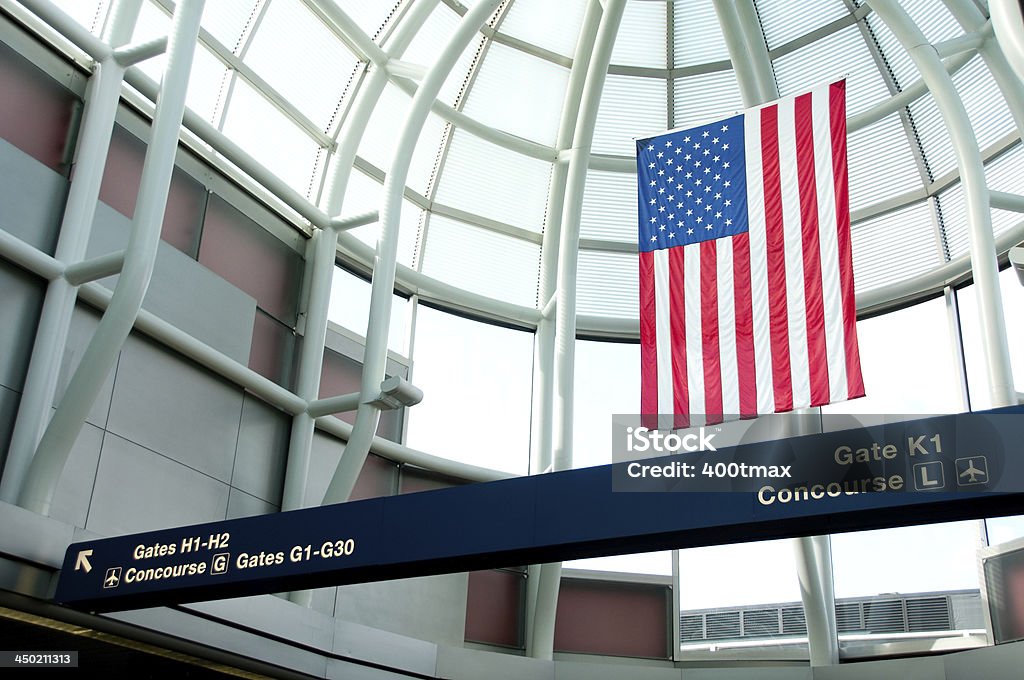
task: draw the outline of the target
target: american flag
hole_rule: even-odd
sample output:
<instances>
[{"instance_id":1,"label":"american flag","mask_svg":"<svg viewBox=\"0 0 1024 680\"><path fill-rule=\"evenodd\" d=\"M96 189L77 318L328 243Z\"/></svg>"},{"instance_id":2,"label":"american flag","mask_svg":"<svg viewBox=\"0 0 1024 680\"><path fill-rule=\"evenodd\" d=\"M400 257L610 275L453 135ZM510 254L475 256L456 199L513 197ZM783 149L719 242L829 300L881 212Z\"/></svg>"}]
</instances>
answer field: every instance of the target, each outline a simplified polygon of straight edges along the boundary
<instances>
[{"instance_id":1,"label":"american flag","mask_svg":"<svg viewBox=\"0 0 1024 680\"><path fill-rule=\"evenodd\" d=\"M839 81L726 119L637 141L642 414L674 414L673 427L687 427L690 415L705 414L707 422L720 422L724 416L752 417L864 396L856 333L846 155L845 81Z\"/></svg>"}]
</instances>

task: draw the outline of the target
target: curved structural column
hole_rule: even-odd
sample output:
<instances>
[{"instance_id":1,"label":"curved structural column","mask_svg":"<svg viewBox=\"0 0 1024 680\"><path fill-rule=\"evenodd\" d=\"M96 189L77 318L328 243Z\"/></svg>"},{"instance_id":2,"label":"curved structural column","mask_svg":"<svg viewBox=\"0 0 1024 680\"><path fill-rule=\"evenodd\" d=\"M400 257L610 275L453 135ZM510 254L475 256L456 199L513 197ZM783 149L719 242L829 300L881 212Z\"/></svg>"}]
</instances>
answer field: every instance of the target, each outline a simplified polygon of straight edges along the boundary
<instances>
[{"instance_id":1,"label":"curved structural column","mask_svg":"<svg viewBox=\"0 0 1024 680\"><path fill-rule=\"evenodd\" d=\"M932 94L943 118L955 153L964 191L973 275L979 296L980 327L992 406L999 407L1016 403L998 275L995 244L991 218L989 194L978 144L966 110L953 82L935 49L896 0L871 0L870 5L887 25L913 60Z\"/></svg>"},{"instance_id":2,"label":"curved structural column","mask_svg":"<svg viewBox=\"0 0 1024 680\"><path fill-rule=\"evenodd\" d=\"M18 499L20 505L41 514L48 514L52 497L67 458L95 398L110 370L139 313L154 267L185 104L185 97L205 0L180 0L175 10L168 43L166 64L157 101L151 139L146 153L132 228L120 276L110 302L39 444Z\"/></svg>"},{"instance_id":3,"label":"curved structural column","mask_svg":"<svg viewBox=\"0 0 1024 680\"><path fill-rule=\"evenodd\" d=\"M113 49L127 43L133 31L141 4L139 0L126 0L113 5L103 35L104 41L91 56L97 60L86 87L82 122L75 154L71 181L55 252L55 259L65 265L81 262L85 257L120 95L125 69L113 55ZM3 474L0 478L0 500L15 504L51 410L61 361L77 296L77 288L61 276L56 276L48 284ZM49 3L30 2L25 6L44 17L46 9L57 12Z\"/></svg>"},{"instance_id":4,"label":"curved structural column","mask_svg":"<svg viewBox=\"0 0 1024 680\"><path fill-rule=\"evenodd\" d=\"M559 255L563 216L561 210L549 210L543 235L538 295L543 314L537 325L534 355L534 375L530 474L536 474L552 471L552 438L555 403L554 395L555 313L557 303ZM603 12L599 0L590 0L586 8L574 54L556 140L558 158L554 164L548 198L548 206L562 206L565 200L568 165L560 154L572 146L587 76ZM560 572L560 564L531 565L528 569L525 637L527 654L535 657L539 643L540 655L550 659ZM538 617L541 623L539 628L546 631L535 640Z\"/></svg>"},{"instance_id":5,"label":"curved structural column","mask_svg":"<svg viewBox=\"0 0 1024 680\"><path fill-rule=\"evenodd\" d=\"M810 666L825 666L838 664L838 636L835 615L830 540L828 536L810 536L793 539L792 544L795 555L802 604L807 624ZM715 0L715 7L737 76L740 82L745 106L754 106L779 98L779 93L771 69L771 62L766 43L755 8L750 0ZM817 431L805 410L783 416L780 425L786 429L780 435L793 436ZM755 92L758 98L751 98Z\"/></svg>"},{"instance_id":6,"label":"curved structural column","mask_svg":"<svg viewBox=\"0 0 1024 680\"><path fill-rule=\"evenodd\" d=\"M296 384L296 394L308 403L318 398L328 321L328 314L339 233L333 228L316 229L307 246L306 266L309 270L305 304L305 325L300 352ZM357 94L357 99L341 130L328 181L325 210L330 219L340 216L349 179L358 148L372 114L389 79L385 59L377 61ZM315 418L305 411L293 417L281 510L297 509L310 504L305 496L315 422ZM388 46L390 56L400 58L439 0L419 0L402 20ZM341 26L355 25L349 19L337 21L342 13L340 8L334 7L332 17Z\"/></svg>"},{"instance_id":7,"label":"curved structural column","mask_svg":"<svg viewBox=\"0 0 1024 680\"><path fill-rule=\"evenodd\" d=\"M465 48L497 7L502 0L483 0L466 14L420 85L411 103L407 120L397 143L384 185L383 204L380 214L381 230L374 258L370 306L364 363L360 390L363 395L376 395L385 376L388 336L397 263L397 252L402 199L413 152L424 123L445 79ZM353 431L323 500L324 504L343 502L348 499L368 453L379 420L380 408L368 403L363 403L359 406Z\"/></svg>"},{"instance_id":8,"label":"curved structural column","mask_svg":"<svg viewBox=\"0 0 1024 680\"><path fill-rule=\"evenodd\" d=\"M615 40L625 4L623 0L605 0L581 93L581 100L572 135L572 145L559 154L559 162L568 161L558 237L556 287L554 293L554 327L552 377L552 397L549 407L553 417L551 431L552 451L550 467L554 471L572 468L572 464L577 272L582 204L594 134L594 127ZM536 602L530 622L532 626L528 643L531 657L552 659L555 621L561 570L560 563L544 565L535 571L536 581ZM596 10L595 3L590 3L588 17Z\"/></svg>"}]
</instances>

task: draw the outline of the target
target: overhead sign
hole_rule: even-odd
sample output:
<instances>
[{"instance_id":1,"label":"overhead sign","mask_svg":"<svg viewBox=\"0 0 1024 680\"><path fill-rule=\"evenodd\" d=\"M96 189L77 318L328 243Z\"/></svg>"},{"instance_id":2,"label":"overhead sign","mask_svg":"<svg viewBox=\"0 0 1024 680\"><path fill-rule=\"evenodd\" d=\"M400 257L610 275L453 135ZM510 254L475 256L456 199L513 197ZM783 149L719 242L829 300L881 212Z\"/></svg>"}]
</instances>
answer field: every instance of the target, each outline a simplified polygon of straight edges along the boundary
<instances>
[{"instance_id":1,"label":"overhead sign","mask_svg":"<svg viewBox=\"0 0 1024 680\"><path fill-rule=\"evenodd\" d=\"M75 543L68 548L54 599L86 610L109 611L408 577L608 555L1024 513L1024 408L1017 407L979 415L938 417L859 431L811 436L667 457L341 504ZM681 478L657 477L665 494L615 490L620 484L638 482L629 475L630 464L670 470L702 460L727 475L745 464L763 467L767 477L739 476L740 489L720 477L703 486L672 486ZM833 479L804 476L801 470L818 473L822 458L843 473ZM885 488L847 486L865 476L885 478ZM943 442L941 452L914 438L935 431ZM788 466L790 477L771 476L770 467ZM866 437L876 437L874 444L858 445Z\"/></svg>"}]
</instances>

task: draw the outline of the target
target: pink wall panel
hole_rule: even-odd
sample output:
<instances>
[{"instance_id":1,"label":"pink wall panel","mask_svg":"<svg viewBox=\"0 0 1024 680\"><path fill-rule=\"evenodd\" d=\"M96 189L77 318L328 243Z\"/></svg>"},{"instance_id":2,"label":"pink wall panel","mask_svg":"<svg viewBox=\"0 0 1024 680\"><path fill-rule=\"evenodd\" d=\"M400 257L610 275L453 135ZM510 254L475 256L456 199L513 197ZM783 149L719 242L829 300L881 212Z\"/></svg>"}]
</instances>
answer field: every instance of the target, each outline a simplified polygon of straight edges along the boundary
<instances>
[{"instance_id":1,"label":"pink wall panel","mask_svg":"<svg viewBox=\"0 0 1024 680\"><path fill-rule=\"evenodd\" d=\"M601 582L578 579L562 579L559 593L554 644L556 651L634 657L667 658L670 616L668 590L665 586L644 584Z\"/></svg>"},{"instance_id":2,"label":"pink wall panel","mask_svg":"<svg viewBox=\"0 0 1024 680\"><path fill-rule=\"evenodd\" d=\"M521 573L507 570L488 570L469 572L465 632L465 640L511 647L521 647L521 637L525 580Z\"/></svg>"}]
</instances>

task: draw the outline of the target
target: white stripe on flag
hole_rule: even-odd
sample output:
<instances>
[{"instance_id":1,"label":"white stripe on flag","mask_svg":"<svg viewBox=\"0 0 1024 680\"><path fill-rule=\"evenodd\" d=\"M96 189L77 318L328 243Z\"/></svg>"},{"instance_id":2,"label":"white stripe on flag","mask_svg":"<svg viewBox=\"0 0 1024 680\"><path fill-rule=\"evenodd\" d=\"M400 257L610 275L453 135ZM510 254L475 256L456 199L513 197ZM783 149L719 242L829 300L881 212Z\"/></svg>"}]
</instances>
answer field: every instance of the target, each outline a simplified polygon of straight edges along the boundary
<instances>
[{"instance_id":1,"label":"white stripe on flag","mask_svg":"<svg viewBox=\"0 0 1024 680\"><path fill-rule=\"evenodd\" d=\"M673 393L671 322L671 299L669 273L669 250L660 249L653 252L656 299L656 336L659 428L665 427L661 421L662 417L667 415L670 429L671 415L674 411Z\"/></svg>"},{"instance_id":2,"label":"white stripe on flag","mask_svg":"<svg viewBox=\"0 0 1024 680\"><path fill-rule=\"evenodd\" d=\"M700 243L684 246L684 276L685 304L686 352L688 391L691 415L704 415L705 407L703 353L703 336L701 316L701 302Z\"/></svg>"},{"instance_id":3,"label":"white stripe on flag","mask_svg":"<svg viewBox=\"0 0 1024 680\"><path fill-rule=\"evenodd\" d=\"M722 405L723 415L727 417L739 415L739 377L736 348L736 332L735 299L733 268L733 238L722 238L717 241L717 262L720 364L722 385Z\"/></svg>"},{"instance_id":4,"label":"white stripe on flag","mask_svg":"<svg viewBox=\"0 0 1024 680\"><path fill-rule=\"evenodd\" d=\"M758 111L745 113L744 122L747 198L752 308L757 399L757 413L762 414L775 413L769 316L766 233L763 178L763 168L761 153L760 115Z\"/></svg>"},{"instance_id":5,"label":"white stripe on flag","mask_svg":"<svg viewBox=\"0 0 1024 680\"><path fill-rule=\"evenodd\" d=\"M795 99L789 98L780 102L778 106L778 128L781 190L785 255L789 341L793 397L793 408L802 408L810 405L810 377L806 322L807 324L804 283L802 234L795 128Z\"/></svg>"},{"instance_id":6,"label":"white stripe on flag","mask_svg":"<svg viewBox=\"0 0 1024 680\"><path fill-rule=\"evenodd\" d=\"M814 90L812 97L814 128L814 151L815 155L819 234L825 330L829 383L830 402L844 401L848 398L842 301L839 274L840 269L836 224L835 193L830 125L830 85Z\"/></svg>"}]
</instances>

